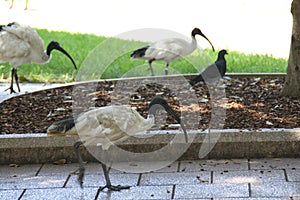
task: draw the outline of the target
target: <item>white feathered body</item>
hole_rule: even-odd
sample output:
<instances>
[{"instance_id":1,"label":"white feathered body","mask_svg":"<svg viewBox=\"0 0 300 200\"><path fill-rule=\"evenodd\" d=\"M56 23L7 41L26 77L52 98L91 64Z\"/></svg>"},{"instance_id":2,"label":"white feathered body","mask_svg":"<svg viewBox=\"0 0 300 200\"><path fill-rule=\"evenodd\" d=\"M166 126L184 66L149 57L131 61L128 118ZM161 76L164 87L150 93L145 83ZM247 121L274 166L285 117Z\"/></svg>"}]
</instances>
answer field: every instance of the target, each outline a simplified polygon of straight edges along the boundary
<instances>
[{"instance_id":1,"label":"white feathered body","mask_svg":"<svg viewBox=\"0 0 300 200\"><path fill-rule=\"evenodd\" d=\"M153 115L149 115L147 119L143 117L133 108L126 106L117 106L112 106L102 107L86 112L78 116L75 120L75 127L66 132L66 134L79 134L81 140L85 142L86 145L101 145L104 150L108 149L112 144L124 141L131 136L133 136L137 133L145 131L151 128L155 121Z\"/></svg>"},{"instance_id":2,"label":"white feathered body","mask_svg":"<svg viewBox=\"0 0 300 200\"><path fill-rule=\"evenodd\" d=\"M148 49L146 50L145 54L142 58L142 59L147 60L155 59L156 60L162 60L168 63L169 63L174 60L176 60L180 58L190 54L196 49L197 45L196 39L193 36L191 42L189 42L183 39L177 38L173 38L161 40L154 43L150 44Z\"/></svg>"},{"instance_id":3,"label":"white feathered body","mask_svg":"<svg viewBox=\"0 0 300 200\"><path fill-rule=\"evenodd\" d=\"M6 26L2 27L2 31L0 31L0 62L2 63L9 62L15 69L20 65L30 63L32 62L40 64L48 62L50 60L50 56L47 55L44 49L44 43L36 31L30 27L26 25L22 25L15 23L10 26Z\"/></svg>"}]
</instances>

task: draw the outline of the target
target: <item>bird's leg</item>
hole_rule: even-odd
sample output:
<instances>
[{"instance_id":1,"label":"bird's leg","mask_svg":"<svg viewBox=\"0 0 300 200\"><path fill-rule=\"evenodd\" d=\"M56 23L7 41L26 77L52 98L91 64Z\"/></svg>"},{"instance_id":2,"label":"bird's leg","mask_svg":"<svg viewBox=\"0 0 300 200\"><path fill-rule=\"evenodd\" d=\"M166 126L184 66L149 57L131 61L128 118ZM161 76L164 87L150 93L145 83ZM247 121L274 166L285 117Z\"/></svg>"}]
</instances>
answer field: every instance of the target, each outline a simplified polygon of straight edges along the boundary
<instances>
[{"instance_id":1,"label":"bird's leg","mask_svg":"<svg viewBox=\"0 0 300 200\"><path fill-rule=\"evenodd\" d=\"M165 71L165 75L168 75L168 71L169 63L166 63Z\"/></svg>"},{"instance_id":2,"label":"bird's leg","mask_svg":"<svg viewBox=\"0 0 300 200\"><path fill-rule=\"evenodd\" d=\"M5 91L10 90L10 93L16 93L13 88L13 80L15 76L16 70L15 72L15 68L12 68L11 73L11 83L9 88L5 89Z\"/></svg>"},{"instance_id":3,"label":"bird's leg","mask_svg":"<svg viewBox=\"0 0 300 200\"><path fill-rule=\"evenodd\" d=\"M118 185L116 186L112 185L109 177L109 170L105 164L103 163L101 163L103 169L104 175L106 181L106 185L103 187L101 187L101 191L106 188L110 189L108 190L119 191L123 189L130 189L130 186L124 186Z\"/></svg>"},{"instance_id":4,"label":"bird's leg","mask_svg":"<svg viewBox=\"0 0 300 200\"><path fill-rule=\"evenodd\" d=\"M18 90L20 93L19 80L17 73L17 69L15 69L15 73L14 73L16 84L18 88Z\"/></svg>"},{"instance_id":5,"label":"bird's leg","mask_svg":"<svg viewBox=\"0 0 300 200\"><path fill-rule=\"evenodd\" d=\"M12 9L14 4L14 0L11 0L11 5L9 9Z\"/></svg>"},{"instance_id":6,"label":"bird's leg","mask_svg":"<svg viewBox=\"0 0 300 200\"><path fill-rule=\"evenodd\" d=\"M153 72L152 62L155 60L151 59L153 60L149 60L149 69L151 73L151 76L154 76L154 70Z\"/></svg>"},{"instance_id":7,"label":"bird's leg","mask_svg":"<svg viewBox=\"0 0 300 200\"><path fill-rule=\"evenodd\" d=\"M106 185L105 186L100 188L101 191L105 189L106 188L108 188L108 190L119 191L125 189L130 189L130 186L124 186L118 185L116 186L112 185L110 179L109 174L110 168L106 167L108 166L102 162L101 161L102 168L103 170L106 183Z\"/></svg>"},{"instance_id":8,"label":"bird's leg","mask_svg":"<svg viewBox=\"0 0 300 200\"><path fill-rule=\"evenodd\" d=\"M27 10L28 8L28 1L30 0L26 0L26 5L24 10Z\"/></svg>"},{"instance_id":9,"label":"bird's leg","mask_svg":"<svg viewBox=\"0 0 300 200\"><path fill-rule=\"evenodd\" d=\"M79 151L79 147L84 143L81 141L77 141L74 145L74 149L77 159L78 159L79 167L76 171L71 173L72 174L78 174L78 182L80 183L81 189L83 186L83 180L85 169L83 163L83 161L81 155Z\"/></svg>"}]
</instances>

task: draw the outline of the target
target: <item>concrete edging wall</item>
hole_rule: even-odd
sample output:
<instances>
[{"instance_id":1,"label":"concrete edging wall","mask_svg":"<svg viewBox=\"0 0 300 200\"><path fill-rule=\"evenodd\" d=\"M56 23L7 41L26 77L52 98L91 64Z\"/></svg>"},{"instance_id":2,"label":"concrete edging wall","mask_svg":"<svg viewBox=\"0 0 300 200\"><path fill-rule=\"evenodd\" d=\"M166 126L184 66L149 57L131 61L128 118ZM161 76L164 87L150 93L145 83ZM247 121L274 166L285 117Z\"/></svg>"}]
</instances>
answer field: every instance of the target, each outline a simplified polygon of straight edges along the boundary
<instances>
[{"instance_id":1,"label":"concrete edging wall","mask_svg":"<svg viewBox=\"0 0 300 200\"><path fill-rule=\"evenodd\" d=\"M203 158L210 159L257 158L284 157L300 157L300 128L296 129L267 129L256 131L242 131L234 129L222 130L211 130L211 140L215 136L219 136L216 143L208 154ZM51 163L60 159L65 159L69 162L76 162L76 158L73 149L74 142L78 140L78 136L48 136L45 134L14 134L10 135L0 135L0 164L21 163ZM129 138L119 146L125 150L143 152L150 152L160 148L168 144L176 134L183 134L178 131L161 131L157 134L153 131L150 133L156 136L147 139L133 138ZM182 160L190 160L199 159L198 153L202 145L207 144L207 131L195 131L189 131L189 137L193 136L194 140L187 150L179 159ZM96 161L96 159L88 153L85 148L82 148L83 156L85 161ZM180 142L175 145L184 145Z\"/></svg>"}]
</instances>

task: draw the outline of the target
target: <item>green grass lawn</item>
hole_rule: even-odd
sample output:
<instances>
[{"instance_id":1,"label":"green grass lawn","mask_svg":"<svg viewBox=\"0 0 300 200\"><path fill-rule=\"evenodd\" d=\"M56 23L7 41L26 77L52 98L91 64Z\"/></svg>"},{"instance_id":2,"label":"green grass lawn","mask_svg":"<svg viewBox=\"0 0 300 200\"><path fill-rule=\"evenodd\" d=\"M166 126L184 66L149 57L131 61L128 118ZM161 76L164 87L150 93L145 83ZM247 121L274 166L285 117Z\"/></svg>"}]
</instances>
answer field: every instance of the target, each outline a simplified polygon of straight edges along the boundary
<instances>
[{"instance_id":1,"label":"green grass lawn","mask_svg":"<svg viewBox=\"0 0 300 200\"><path fill-rule=\"evenodd\" d=\"M51 61L45 65L31 64L23 65L17 69L21 81L36 82L70 82L76 80L84 80L138 76L150 75L147 62L140 60L130 60L130 53L134 50L146 44L142 42L117 39L115 38L109 38L88 34L73 33L54 31L50 31L43 29L36 29L45 42L45 46L52 40L57 40L65 50L67 50L73 58L80 69L76 71L67 57L57 51L53 51ZM286 71L287 63L287 59L275 58L270 55L258 55L246 54L228 49L229 54L226 58L229 73L277 73ZM185 74L190 73L197 73L210 64L214 62L217 56L217 51L207 50L197 50L193 54L182 59L175 61L170 64L170 68L171 73ZM7 64L0 64L0 80L10 80L10 73L11 67ZM164 67L165 63L161 62L154 62L153 66L156 75L164 74Z\"/></svg>"}]
</instances>

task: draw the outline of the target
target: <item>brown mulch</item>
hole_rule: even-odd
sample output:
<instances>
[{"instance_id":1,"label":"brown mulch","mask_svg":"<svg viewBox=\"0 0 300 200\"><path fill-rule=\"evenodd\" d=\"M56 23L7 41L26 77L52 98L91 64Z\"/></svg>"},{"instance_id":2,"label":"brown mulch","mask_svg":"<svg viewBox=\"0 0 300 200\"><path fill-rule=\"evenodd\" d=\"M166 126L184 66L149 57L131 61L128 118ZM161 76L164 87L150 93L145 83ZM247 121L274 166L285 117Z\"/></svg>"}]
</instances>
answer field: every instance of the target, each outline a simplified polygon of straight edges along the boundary
<instances>
[{"instance_id":1,"label":"brown mulch","mask_svg":"<svg viewBox=\"0 0 300 200\"><path fill-rule=\"evenodd\" d=\"M7 100L0 104L0 134L44 133L49 125L57 120L72 116L93 108L103 106L114 104L128 104L135 107L145 117L147 116L148 104L152 97L156 95L161 95L171 104L174 109L181 113L188 128L193 128L206 129L211 119L212 107L210 96L211 96L206 85L202 83L196 84L192 89L181 91L181 96L168 87L158 81L154 83L142 83L132 82L128 85L128 81L122 85L116 85L116 82L107 82L103 82L82 84L78 85L46 90L16 97ZM293 128L300 127L300 98L285 97L280 95L285 78L280 77L276 78L234 78L224 81L226 97L215 100L217 102L222 100L226 104L221 104L216 107L226 109L226 114L224 128L249 129L272 128ZM190 99L196 96L196 104L188 104L184 99ZM191 120L190 116L198 116L197 121ZM171 124L175 122L168 117L167 124ZM218 90L222 91L222 87L218 87L213 90ZM127 92L128 88L134 88L133 91ZM168 129L167 125L163 128Z\"/></svg>"}]
</instances>

